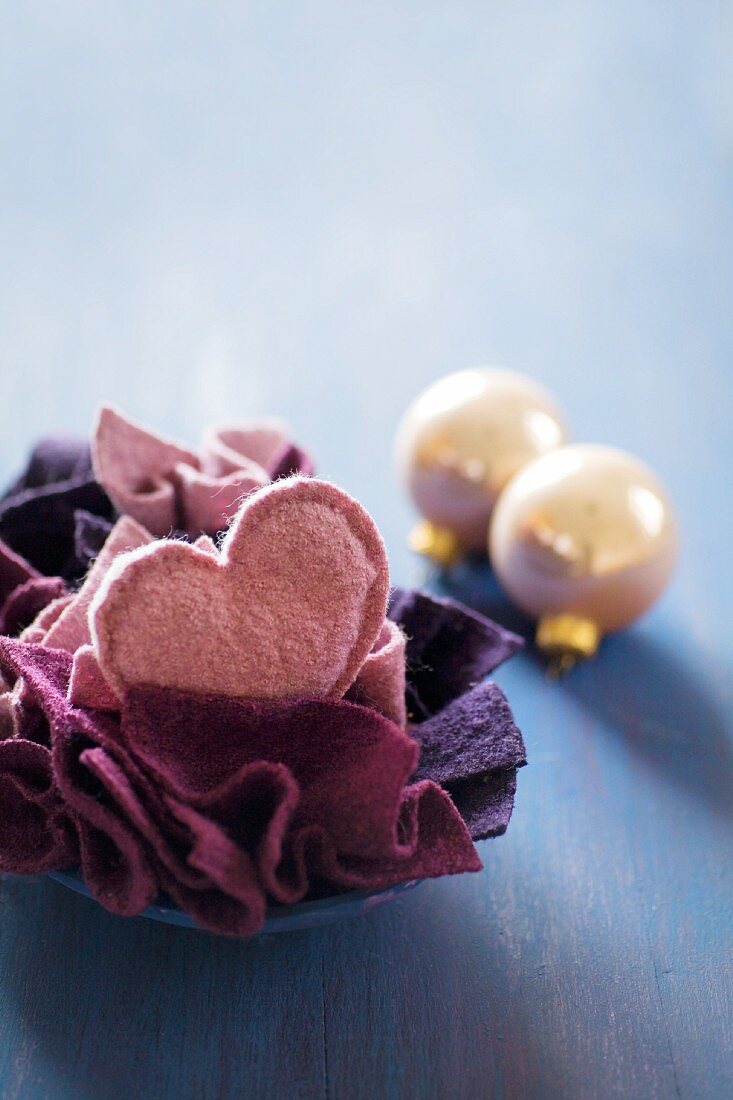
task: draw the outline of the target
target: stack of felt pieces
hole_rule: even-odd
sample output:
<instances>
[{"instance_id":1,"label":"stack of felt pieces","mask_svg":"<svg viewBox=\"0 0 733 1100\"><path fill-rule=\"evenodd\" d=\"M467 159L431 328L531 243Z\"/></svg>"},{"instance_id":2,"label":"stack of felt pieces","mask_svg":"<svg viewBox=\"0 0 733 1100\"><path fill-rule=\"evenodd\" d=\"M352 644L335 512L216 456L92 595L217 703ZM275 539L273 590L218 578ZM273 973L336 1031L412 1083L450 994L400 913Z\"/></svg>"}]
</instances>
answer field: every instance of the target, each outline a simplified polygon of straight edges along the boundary
<instances>
[{"instance_id":1,"label":"stack of felt pieces","mask_svg":"<svg viewBox=\"0 0 733 1100\"><path fill-rule=\"evenodd\" d=\"M0 871L28 873L77 868L96 900L115 913L131 915L166 897L211 931L243 937L260 929L268 906L481 868L474 841L504 832L512 812L517 768L525 762L523 742L502 692L485 677L520 645L515 635L453 602L390 588L385 546L369 514L343 490L313 477L312 462L277 421L228 425L208 431L198 452L165 440L106 406L99 414L91 444L47 439L34 449L25 472L0 501Z\"/></svg>"}]
</instances>

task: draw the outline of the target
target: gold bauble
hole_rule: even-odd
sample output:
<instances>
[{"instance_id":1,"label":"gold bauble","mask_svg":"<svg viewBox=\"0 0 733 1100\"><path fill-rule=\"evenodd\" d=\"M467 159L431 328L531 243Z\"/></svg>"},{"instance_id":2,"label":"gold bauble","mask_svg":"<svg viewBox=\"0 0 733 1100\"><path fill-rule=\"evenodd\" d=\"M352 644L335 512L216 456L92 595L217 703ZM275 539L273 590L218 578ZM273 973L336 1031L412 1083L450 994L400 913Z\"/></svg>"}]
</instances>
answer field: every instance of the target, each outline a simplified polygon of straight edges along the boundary
<instances>
[{"instance_id":1,"label":"gold bauble","mask_svg":"<svg viewBox=\"0 0 733 1100\"><path fill-rule=\"evenodd\" d=\"M515 604L538 622L537 640L540 647L566 664L579 657L591 656L603 635L629 625L656 601L670 578L677 555L677 526L671 502L655 475L641 461L616 448L592 444L567 445L525 467L507 485L493 513L489 536L489 554L498 579Z\"/></svg>"},{"instance_id":2,"label":"gold bauble","mask_svg":"<svg viewBox=\"0 0 733 1100\"><path fill-rule=\"evenodd\" d=\"M396 454L399 471L423 519L411 536L411 546L445 565L467 551L484 549L489 520L498 496L509 480L527 463L565 443L566 434L563 419L549 393L523 374L501 369L484 367L464 370L443 378L421 393L405 413L397 433Z\"/></svg>"}]
</instances>

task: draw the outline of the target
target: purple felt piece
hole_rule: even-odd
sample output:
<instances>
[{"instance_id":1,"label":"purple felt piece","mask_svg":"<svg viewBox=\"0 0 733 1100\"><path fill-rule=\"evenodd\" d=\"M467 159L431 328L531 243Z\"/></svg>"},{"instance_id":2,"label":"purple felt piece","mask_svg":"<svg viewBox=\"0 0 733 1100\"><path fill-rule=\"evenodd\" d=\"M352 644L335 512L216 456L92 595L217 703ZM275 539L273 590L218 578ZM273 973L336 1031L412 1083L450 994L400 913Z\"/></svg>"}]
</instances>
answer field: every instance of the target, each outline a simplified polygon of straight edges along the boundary
<instances>
[{"instance_id":1,"label":"purple felt piece","mask_svg":"<svg viewBox=\"0 0 733 1100\"><path fill-rule=\"evenodd\" d=\"M98 417L92 449L94 469L97 477L121 512L131 515L156 536L165 536L180 528L193 535L198 532L213 533L224 529L246 495L272 480L272 467L277 473L286 465L292 467L300 456L310 469L309 459L286 440L283 426L272 422L209 429L205 434L201 455L145 428L110 406L102 406Z\"/></svg>"},{"instance_id":2,"label":"purple felt piece","mask_svg":"<svg viewBox=\"0 0 733 1100\"><path fill-rule=\"evenodd\" d=\"M403 729L407 721L405 699L406 686L405 671L405 636L396 624L387 618L374 645L347 694L347 699L379 710Z\"/></svg>"},{"instance_id":3,"label":"purple felt piece","mask_svg":"<svg viewBox=\"0 0 733 1100\"><path fill-rule=\"evenodd\" d=\"M446 788L468 828L473 841L499 835L505 831L511 816L516 788L516 770L526 763L525 747L505 697L497 685L486 681L455 700L436 715L411 728L411 732L421 745L420 760L415 778L431 779Z\"/></svg>"},{"instance_id":4,"label":"purple felt piece","mask_svg":"<svg viewBox=\"0 0 733 1100\"><path fill-rule=\"evenodd\" d=\"M395 589L391 594L388 616L401 627L407 638L406 661L408 673L407 708L410 721L421 722L472 687L518 650L524 644L520 638L480 614L449 599L433 597L424 592Z\"/></svg>"},{"instance_id":5,"label":"purple felt piece","mask_svg":"<svg viewBox=\"0 0 733 1100\"><path fill-rule=\"evenodd\" d=\"M52 485L28 489L6 498L0 504L0 537L44 575L63 575L67 580L77 579L68 573L69 563L74 563L75 514L79 509L109 519L113 518L113 508L103 489L93 480L71 479Z\"/></svg>"},{"instance_id":6,"label":"purple felt piece","mask_svg":"<svg viewBox=\"0 0 733 1100\"><path fill-rule=\"evenodd\" d=\"M388 587L388 567L384 544L370 516L355 500L333 485L313 479L295 478L279 481L248 497L224 540L218 559L191 545L169 541L156 542L117 560L108 572L92 604L90 617L99 663L106 680L119 695L130 685L143 683L225 695L276 698L304 695L341 696L354 680L383 625Z\"/></svg>"},{"instance_id":7,"label":"purple felt piece","mask_svg":"<svg viewBox=\"0 0 733 1100\"><path fill-rule=\"evenodd\" d=\"M65 577L81 578L85 576L111 533L113 524L108 520L79 509L75 512L74 521L74 529L73 552L61 575Z\"/></svg>"},{"instance_id":8,"label":"purple felt piece","mask_svg":"<svg viewBox=\"0 0 733 1100\"><path fill-rule=\"evenodd\" d=\"M506 831L512 814L516 789L516 769L510 768L457 783L448 784L447 791L464 821L473 840L477 841L501 835Z\"/></svg>"},{"instance_id":9,"label":"purple felt piece","mask_svg":"<svg viewBox=\"0 0 733 1100\"><path fill-rule=\"evenodd\" d=\"M45 487L73 479L89 480L93 477L92 470L90 448L87 441L66 437L47 437L39 440L31 451L26 467L20 476L0 498L0 502L27 490Z\"/></svg>"},{"instance_id":10,"label":"purple felt piece","mask_svg":"<svg viewBox=\"0 0 733 1100\"><path fill-rule=\"evenodd\" d=\"M526 763L525 747L505 697L497 685L491 682L483 682L453 701L435 716L411 728L411 732L420 745L420 760L416 774L416 778L429 778L443 785L484 775L498 770L518 767Z\"/></svg>"},{"instance_id":11,"label":"purple felt piece","mask_svg":"<svg viewBox=\"0 0 733 1100\"><path fill-rule=\"evenodd\" d=\"M18 635L35 620L38 614L52 602L64 597L67 593L66 585L60 577L35 576L16 588L5 601L0 611L0 634Z\"/></svg>"}]
</instances>

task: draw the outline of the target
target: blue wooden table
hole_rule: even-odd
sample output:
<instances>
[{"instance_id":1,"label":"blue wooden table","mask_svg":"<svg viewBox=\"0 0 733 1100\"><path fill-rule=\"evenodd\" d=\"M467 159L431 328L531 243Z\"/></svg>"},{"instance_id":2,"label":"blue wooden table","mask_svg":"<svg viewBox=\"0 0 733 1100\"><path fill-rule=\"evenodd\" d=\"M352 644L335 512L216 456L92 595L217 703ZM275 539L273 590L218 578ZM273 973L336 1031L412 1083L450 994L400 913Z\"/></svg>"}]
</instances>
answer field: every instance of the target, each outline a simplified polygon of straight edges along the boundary
<instances>
[{"instance_id":1,"label":"blue wooden table","mask_svg":"<svg viewBox=\"0 0 733 1100\"><path fill-rule=\"evenodd\" d=\"M98 400L111 398L136 415L193 441L203 421L272 411L284 414L319 458L319 470L361 497L386 533L396 582L423 579L403 543L412 515L393 478L389 443L400 412L417 390L442 373L481 361L524 368L551 387L568 410L575 438L617 442L650 461L670 487L681 516L683 551L678 578L658 609L561 684L548 683L530 651L500 671L530 752L508 835L482 845L483 873L429 883L356 923L245 944L108 914L49 880L0 882L0 1093L6 1098L484 1098L725 1098L733 1096L733 903L732 560L733 10L710 0L634 3L85 5L68 3L5 6L0 40L2 468L9 478L33 438L48 429L87 431ZM484 574L454 576L452 588L510 623L513 616Z\"/></svg>"}]
</instances>

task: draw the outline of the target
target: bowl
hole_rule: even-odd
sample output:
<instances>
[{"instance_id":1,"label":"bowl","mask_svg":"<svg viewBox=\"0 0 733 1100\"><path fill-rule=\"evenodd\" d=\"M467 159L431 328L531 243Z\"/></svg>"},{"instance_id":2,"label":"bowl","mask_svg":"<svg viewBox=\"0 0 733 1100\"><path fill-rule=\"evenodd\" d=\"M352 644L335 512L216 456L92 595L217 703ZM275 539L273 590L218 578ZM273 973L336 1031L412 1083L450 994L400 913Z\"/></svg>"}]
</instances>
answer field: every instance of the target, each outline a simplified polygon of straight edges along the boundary
<instances>
[{"instance_id":1,"label":"bowl","mask_svg":"<svg viewBox=\"0 0 733 1100\"><path fill-rule=\"evenodd\" d=\"M288 905L273 906L269 908L263 927L254 935L276 934L307 929L331 924L344 919L360 916L389 903L401 894L417 886L422 880L409 880L380 890L366 891L351 891L325 898ZM173 905L153 905L144 910L140 916L160 922L203 931L207 931L189 915ZM86 897L95 900L88 887L77 871L49 871L48 876L57 882Z\"/></svg>"}]
</instances>

